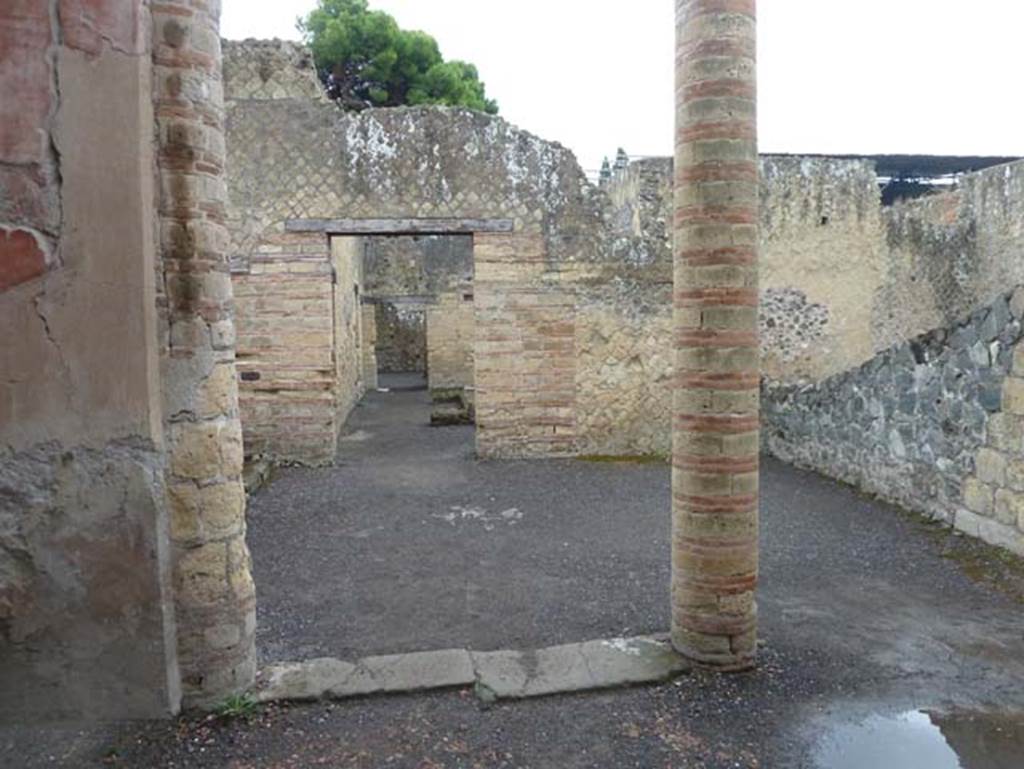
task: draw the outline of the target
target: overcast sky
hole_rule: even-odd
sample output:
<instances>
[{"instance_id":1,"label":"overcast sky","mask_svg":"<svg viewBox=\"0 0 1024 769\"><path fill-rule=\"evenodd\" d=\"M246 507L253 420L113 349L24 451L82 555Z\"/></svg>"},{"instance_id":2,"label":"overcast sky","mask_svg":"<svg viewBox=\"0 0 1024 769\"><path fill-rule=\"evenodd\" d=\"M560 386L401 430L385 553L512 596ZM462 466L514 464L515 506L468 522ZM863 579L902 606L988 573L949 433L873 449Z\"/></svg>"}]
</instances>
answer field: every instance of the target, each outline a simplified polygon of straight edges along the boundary
<instances>
[{"instance_id":1,"label":"overcast sky","mask_svg":"<svg viewBox=\"0 0 1024 769\"><path fill-rule=\"evenodd\" d=\"M1024 70L1024 3L1019 0L812 0L761 0L759 7L760 146L763 152L846 154L890 153L1024 155L1024 103L1020 83ZM673 0L636 0L624 3L587 0L370 0L370 7L390 12L404 28L423 29L438 39L443 55L476 63L490 95L498 100L502 116L524 129L573 148L585 169L593 170L620 145L631 155L670 155L673 147ZM314 6L316 0L223 0L222 33L225 38L298 38L294 20Z\"/></svg>"}]
</instances>

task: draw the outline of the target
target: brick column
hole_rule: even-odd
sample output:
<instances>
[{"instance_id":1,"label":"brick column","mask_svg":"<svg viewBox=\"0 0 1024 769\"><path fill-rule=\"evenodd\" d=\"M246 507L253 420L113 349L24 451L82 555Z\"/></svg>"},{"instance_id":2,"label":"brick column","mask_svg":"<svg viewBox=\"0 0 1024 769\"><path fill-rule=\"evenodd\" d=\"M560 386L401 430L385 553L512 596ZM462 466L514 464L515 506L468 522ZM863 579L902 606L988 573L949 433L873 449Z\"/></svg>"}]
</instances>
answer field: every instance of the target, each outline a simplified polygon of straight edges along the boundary
<instances>
[{"instance_id":1,"label":"brick column","mask_svg":"<svg viewBox=\"0 0 1024 769\"><path fill-rule=\"evenodd\" d=\"M162 383L169 461L168 473L178 645L185 705L208 706L251 685L255 672L255 598L245 534L245 496L241 478L243 451L236 376L232 289L227 254L225 159L218 0L165 0L152 6L154 103L157 127L161 269L159 304L162 339Z\"/></svg>"},{"instance_id":2,"label":"brick column","mask_svg":"<svg viewBox=\"0 0 1024 769\"><path fill-rule=\"evenodd\" d=\"M673 427L672 639L677 651L698 662L722 669L744 669L753 663L756 645L759 413L758 295L757 282L758 159L756 137L755 0L677 0L677 35L674 298L676 366Z\"/></svg>"}]
</instances>

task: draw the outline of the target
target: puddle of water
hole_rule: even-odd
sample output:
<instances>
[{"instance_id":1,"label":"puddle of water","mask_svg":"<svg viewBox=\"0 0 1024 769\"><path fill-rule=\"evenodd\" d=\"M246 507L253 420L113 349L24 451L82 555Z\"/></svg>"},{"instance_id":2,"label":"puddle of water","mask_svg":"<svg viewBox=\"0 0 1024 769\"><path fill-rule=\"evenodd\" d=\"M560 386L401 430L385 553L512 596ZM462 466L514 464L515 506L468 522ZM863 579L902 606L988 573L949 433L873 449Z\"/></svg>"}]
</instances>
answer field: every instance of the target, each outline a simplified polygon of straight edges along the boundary
<instances>
[{"instance_id":1,"label":"puddle of water","mask_svg":"<svg viewBox=\"0 0 1024 769\"><path fill-rule=\"evenodd\" d=\"M917 710L891 715L874 714L857 720L832 722L816 743L813 754L816 769L1024 769L1024 718L980 713L964 713L940 714Z\"/></svg>"}]
</instances>

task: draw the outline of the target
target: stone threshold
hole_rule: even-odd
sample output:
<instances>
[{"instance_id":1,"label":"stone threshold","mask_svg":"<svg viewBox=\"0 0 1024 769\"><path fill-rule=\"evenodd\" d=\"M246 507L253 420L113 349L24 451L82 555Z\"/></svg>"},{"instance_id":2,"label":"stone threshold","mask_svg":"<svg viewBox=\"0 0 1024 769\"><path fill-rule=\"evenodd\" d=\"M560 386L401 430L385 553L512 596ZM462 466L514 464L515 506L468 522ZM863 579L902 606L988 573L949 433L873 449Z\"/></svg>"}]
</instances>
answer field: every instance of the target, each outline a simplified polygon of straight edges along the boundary
<instances>
[{"instance_id":1,"label":"stone threshold","mask_svg":"<svg viewBox=\"0 0 1024 769\"><path fill-rule=\"evenodd\" d=\"M667 681L690 670L691 664L675 652L665 636L643 636L583 642L525 651L506 650L485 652L457 649L368 657L352 662L329 658L270 665L261 670L251 697L257 702L341 699L374 695L408 693L472 686L477 697L485 702L537 697Z\"/></svg>"}]
</instances>

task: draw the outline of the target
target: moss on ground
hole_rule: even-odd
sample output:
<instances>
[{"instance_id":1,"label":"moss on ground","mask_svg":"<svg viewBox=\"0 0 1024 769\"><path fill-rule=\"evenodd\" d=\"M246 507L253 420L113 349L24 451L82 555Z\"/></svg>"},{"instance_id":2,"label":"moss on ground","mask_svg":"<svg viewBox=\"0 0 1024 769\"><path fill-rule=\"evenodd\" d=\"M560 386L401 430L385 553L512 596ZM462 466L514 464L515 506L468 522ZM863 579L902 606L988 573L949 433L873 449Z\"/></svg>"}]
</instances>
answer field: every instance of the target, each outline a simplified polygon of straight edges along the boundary
<instances>
[{"instance_id":1,"label":"moss on ground","mask_svg":"<svg viewBox=\"0 0 1024 769\"><path fill-rule=\"evenodd\" d=\"M576 457L580 461L599 463L649 464L665 464L669 462L669 458L665 455L657 454L625 455L606 455L596 454L594 455L583 455Z\"/></svg>"}]
</instances>

